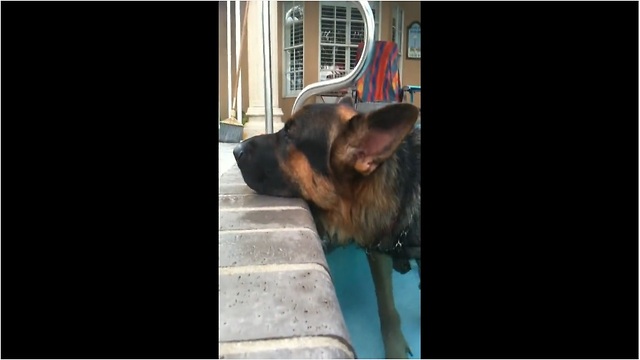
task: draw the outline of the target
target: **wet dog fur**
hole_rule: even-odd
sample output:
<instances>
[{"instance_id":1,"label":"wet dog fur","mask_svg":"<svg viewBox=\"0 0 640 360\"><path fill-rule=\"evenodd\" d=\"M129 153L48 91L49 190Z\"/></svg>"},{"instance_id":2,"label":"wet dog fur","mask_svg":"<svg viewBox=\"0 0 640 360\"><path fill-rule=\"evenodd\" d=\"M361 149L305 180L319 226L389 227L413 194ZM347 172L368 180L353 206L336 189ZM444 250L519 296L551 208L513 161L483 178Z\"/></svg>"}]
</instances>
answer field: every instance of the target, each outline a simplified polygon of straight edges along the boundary
<instances>
[{"instance_id":1,"label":"wet dog fur","mask_svg":"<svg viewBox=\"0 0 640 360\"><path fill-rule=\"evenodd\" d=\"M233 152L246 184L260 194L285 197L302 197L309 203L320 235L334 245L340 246L353 242L366 249L371 272L374 282L384 344L387 358L406 358L410 350L400 328L400 319L394 304L391 277L395 262L385 249L391 249L396 239L396 229L408 229L419 244L420 224L420 129L414 127L420 111L414 106L406 103L393 104L367 114L357 113L350 98L346 98L335 104L314 104L303 107L287 120L283 129L274 134L256 136L240 144ZM420 255L412 256L420 265Z\"/></svg>"}]
</instances>

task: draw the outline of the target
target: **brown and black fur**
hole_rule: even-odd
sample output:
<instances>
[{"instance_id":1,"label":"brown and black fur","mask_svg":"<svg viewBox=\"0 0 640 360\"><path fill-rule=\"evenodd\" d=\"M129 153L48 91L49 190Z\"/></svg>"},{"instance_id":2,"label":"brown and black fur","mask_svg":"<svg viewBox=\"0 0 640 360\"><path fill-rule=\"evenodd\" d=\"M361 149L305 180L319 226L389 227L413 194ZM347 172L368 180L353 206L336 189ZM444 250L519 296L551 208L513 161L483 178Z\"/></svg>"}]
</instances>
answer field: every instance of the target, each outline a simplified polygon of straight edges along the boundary
<instances>
[{"instance_id":1,"label":"brown and black fur","mask_svg":"<svg viewBox=\"0 0 640 360\"><path fill-rule=\"evenodd\" d=\"M387 358L405 358L410 351L400 329L400 320L395 307L392 293L391 274L393 268L403 273L409 270L409 259L415 259L420 266L420 129L414 127L420 111L412 104L393 104L367 114L357 113L350 99L343 99L337 104L314 104L305 106L286 121L284 128L275 134L258 136L242 143L233 152L246 184L257 192L266 195L304 198L310 203L320 235L335 247L353 242L366 249L375 287L386 354Z\"/></svg>"}]
</instances>

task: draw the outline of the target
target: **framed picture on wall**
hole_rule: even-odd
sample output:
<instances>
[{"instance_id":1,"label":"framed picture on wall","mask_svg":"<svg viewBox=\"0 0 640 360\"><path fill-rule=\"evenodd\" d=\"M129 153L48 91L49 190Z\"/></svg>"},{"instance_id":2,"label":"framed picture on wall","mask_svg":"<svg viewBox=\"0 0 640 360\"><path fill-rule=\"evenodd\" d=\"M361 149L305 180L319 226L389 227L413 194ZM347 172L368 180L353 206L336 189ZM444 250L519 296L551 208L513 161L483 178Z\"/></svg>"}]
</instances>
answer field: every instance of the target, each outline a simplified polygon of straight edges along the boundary
<instances>
[{"instance_id":1,"label":"framed picture on wall","mask_svg":"<svg viewBox=\"0 0 640 360\"><path fill-rule=\"evenodd\" d=\"M407 31L407 59L421 59L421 26L419 22L413 22L408 26Z\"/></svg>"}]
</instances>

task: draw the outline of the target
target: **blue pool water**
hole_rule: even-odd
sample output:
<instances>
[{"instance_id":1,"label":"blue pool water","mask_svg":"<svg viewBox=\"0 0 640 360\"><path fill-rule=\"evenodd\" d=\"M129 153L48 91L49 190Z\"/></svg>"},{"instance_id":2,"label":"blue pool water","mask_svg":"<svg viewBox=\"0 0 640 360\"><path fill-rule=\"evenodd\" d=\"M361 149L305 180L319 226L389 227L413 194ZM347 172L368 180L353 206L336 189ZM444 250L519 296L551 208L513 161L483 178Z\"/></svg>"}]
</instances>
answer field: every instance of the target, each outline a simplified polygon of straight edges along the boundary
<instances>
[{"instance_id":1,"label":"blue pool water","mask_svg":"<svg viewBox=\"0 0 640 360\"><path fill-rule=\"evenodd\" d=\"M384 351L377 308L377 304L373 282L365 253L353 245L343 248L338 248L327 254L327 258L340 305L358 358L384 358ZM420 279L416 264L412 262L412 270L404 275L393 271L393 284L395 303L401 319L403 333L413 353L413 358L419 359L421 353L420 342L420 290L418 286Z\"/></svg>"}]
</instances>

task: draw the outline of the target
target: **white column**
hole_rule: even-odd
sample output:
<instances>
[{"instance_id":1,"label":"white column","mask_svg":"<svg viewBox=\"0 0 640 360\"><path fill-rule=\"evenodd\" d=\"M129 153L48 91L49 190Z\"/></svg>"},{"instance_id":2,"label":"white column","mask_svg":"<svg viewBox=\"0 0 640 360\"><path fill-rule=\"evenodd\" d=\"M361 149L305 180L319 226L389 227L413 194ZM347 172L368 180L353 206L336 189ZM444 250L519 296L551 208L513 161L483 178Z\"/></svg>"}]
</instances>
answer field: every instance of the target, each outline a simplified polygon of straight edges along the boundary
<instances>
[{"instance_id":1,"label":"white column","mask_svg":"<svg viewBox=\"0 0 640 360\"><path fill-rule=\"evenodd\" d=\"M247 26L247 35L248 74L249 106L247 112L248 121L245 125L245 138L265 133L264 69L262 20L261 3L248 1L249 6ZM269 39L271 46L273 117L274 132L283 128L282 118L284 114L279 105L280 91L278 72L278 64L280 33L281 29L277 27L278 14L277 7L277 1L269 1L271 35Z\"/></svg>"},{"instance_id":2,"label":"white column","mask_svg":"<svg viewBox=\"0 0 640 360\"><path fill-rule=\"evenodd\" d=\"M227 85L228 97L227 95L228 103L228 108L227 117L232 117L232 75L231 52L231 30L229 26L226 27L227 32L226 36L227 42L226 46L227 52L227 78L228 80ZM230 24L231 18L231 1L226 1L226 14L227 24Z\"/></svg>"},{"instance_id":3,"label":"white column","mask_svg":"<svg viewBox=\"0 0 640 360\"><path fill-rule=\"evenodd\" d=\"M278 19L279 15L277 8L278 1L269 1L270 19L270 25L271 29L270 34L271 51L272 83L272 87L274 126L274 131L279 130L282 126L283 111L279 106L279 100L281 92L280 83L278 73L278 60L280 55L279 50L279 46L282 41L282 36L281 36L283 29L278 29ZM280 124L277 130L276 129L276 123Z\"/></svg>"},{"instance_id":4,"label":"white column","mask_svg":"<svg viewBox=\"0 0 640 360\"><path fill-rule=\"evenodd\" d=\"M235 73L238 73L237 97L236 104L237 113L235 117L240 122L242 122L242 111L243 107L242 88L242 74L237 71L241 65L240 53L243 45L241 42L242 21L241 18L241 0L235 0L235 38L236 60L236 64ZM247 55L245 51L242 56L244 57Z\"/></svg>"}]
</instances>

